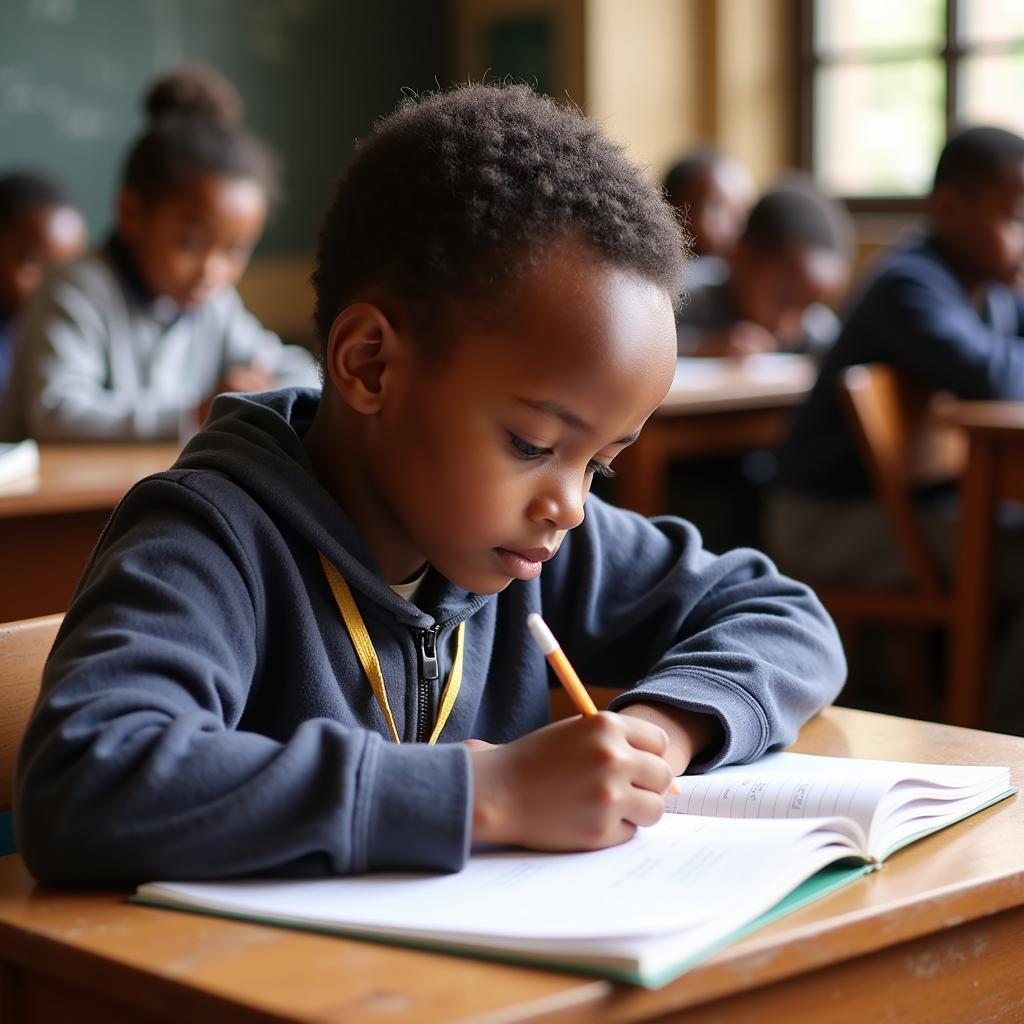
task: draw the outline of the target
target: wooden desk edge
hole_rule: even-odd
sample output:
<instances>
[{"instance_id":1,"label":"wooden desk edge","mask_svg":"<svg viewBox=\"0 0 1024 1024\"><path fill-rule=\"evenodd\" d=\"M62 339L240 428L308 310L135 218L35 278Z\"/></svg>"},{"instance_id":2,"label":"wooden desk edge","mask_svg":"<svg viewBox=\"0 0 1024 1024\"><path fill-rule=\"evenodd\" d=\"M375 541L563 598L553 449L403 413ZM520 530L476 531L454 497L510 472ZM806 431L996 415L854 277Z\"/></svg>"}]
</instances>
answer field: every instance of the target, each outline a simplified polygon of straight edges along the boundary
<instances>
[{"instance_id":1,"label":"wooden desk edge","mask_svg":"<svg viewBox=\"0 0 1024 1024\"><path fill-rule=\"evenodd\" d=\"M617 985L557 973L510 967L509 972L524 972L524 998L517 1008L528 1016L483 1012L472 1018L478 1022L536 1018L572 1022L599 1019L607 1024L639 1020L713 1004L717 1000L763 991L769 986L826 968L835 969L872 954L905 947L917 938L941 936L947 929L985 919L1024 918L1024 858L1007 869L939 887L924 900L916 893L871 905L865 886L885 886L887 869L898 876L901 864L935 865L934 851L926 847L953 838L962 846L985 821L1002 816L1021 817L1019 798L1012 798L899 853L881 873L860 880L748 937L688 972L679 982L653 992ZM0 954L6 962L45 974L59 966L61 976L94 988L97 969L112 970L148 1006L166 1009L169 1000L199 1001L218 1010L218 1020L234 1018L221 1010L240 1000L233 991L220 993L192 977L177 979L131 964L109 960L97 951L49 936L35 923L27 937L14 916L34 890L26 875L22 891L10 892L0 904ZM886 716L831 708L807 727L798 746L808 750L836 744L828 730L837 730L856 747L858 739L895 728ZM937 748L946 743L951 749L977 735L968 730L928 723L928 733ZM1024 764L1024 748L1020 739L987 734L995 759L1013 753L1018 772ZM477 973L470 963L442 955L442 959L423 966L426 973L442 973L459 963L463 978ZM209 919L212 930L279 928ZM67 900L124 901L124 894L68 894ZM248 1002L237 1019L278 1019ZM158 914L174 912L132 907L133 912ZM855 748L850 756L869 756ZM407 956L434 956L405 951ZM334 944L352 940L324 939ZM303 1015L302 1020L326 1019Z\"/></svg>"}]
</instances>

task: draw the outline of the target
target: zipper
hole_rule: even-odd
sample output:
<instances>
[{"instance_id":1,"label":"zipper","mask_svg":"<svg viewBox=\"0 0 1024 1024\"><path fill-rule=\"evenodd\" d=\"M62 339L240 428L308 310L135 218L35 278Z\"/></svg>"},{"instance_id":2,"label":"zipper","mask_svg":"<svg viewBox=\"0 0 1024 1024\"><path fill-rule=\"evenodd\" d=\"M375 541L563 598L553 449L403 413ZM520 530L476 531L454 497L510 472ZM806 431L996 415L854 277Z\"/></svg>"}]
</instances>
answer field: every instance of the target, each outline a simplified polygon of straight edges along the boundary
<instances>
[{"instance_id":1,"label":"zipper","mask_svg":"<svg viewBox=\"0 0 1024 1024\"><path fill-rule=\"evenodd\" d=\"M417 717L416 742L428 742L430 732L430 717L433 710L433 696L436 682L439 676L437 653L437 639L441 625L436 625L431 628L418 631L419 675L417 691Z\"/></svg>"}]
</instances>

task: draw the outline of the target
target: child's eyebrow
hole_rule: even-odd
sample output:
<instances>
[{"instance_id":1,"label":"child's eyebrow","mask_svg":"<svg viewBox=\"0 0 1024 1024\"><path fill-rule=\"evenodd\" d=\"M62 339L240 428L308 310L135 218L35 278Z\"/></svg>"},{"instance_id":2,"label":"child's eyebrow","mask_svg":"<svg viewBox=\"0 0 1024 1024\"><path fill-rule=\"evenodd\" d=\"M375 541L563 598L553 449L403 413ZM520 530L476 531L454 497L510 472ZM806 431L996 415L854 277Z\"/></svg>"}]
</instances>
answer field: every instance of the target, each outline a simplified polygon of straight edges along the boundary
<instances>
[{"instance_id":1,"label":"child's eyebrow","mask_svg":"<svg viewBox=\"0 0 1024 1024\"><path fill-rule=\"evenodd\" d=\"M573 428L590 433L594 432L593 427L559 402L519 398L521 403L540 412L554 416ZM626 446L635 442L642 431L638 430L611 443Z\"/></svg>"}]
</instances>

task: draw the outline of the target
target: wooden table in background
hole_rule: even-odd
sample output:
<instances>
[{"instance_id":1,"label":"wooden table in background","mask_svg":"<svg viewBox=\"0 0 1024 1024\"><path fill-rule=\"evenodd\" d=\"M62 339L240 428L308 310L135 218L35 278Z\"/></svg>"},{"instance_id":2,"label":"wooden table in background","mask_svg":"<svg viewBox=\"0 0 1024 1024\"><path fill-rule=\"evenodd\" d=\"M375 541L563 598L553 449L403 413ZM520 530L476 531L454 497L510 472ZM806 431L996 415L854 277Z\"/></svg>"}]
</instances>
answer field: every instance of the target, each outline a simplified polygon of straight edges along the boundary
<instances>
[{"instance_id":1,"label":"wooden table in background","mask_svg":"<svg viewBox=\"0 0 1024 1024\"><path fill-rule=\"evenodd\" d=\"M617 504L649 516L667 512L666 479L672 461L741 453L775 446L783 437L793 409L808 393L816 378L816 366L808 356L781 354L749 357L745 360L680 358L673 384L666 398L647 423L638 441L616 458L610 497Z\"/></svg>"},{"instance_id":2,"label":"wooden table in background","mask_svg":"<svg viewBox=\"0 0 1024 1024\"><path fill-rule=\"evenodd\" d=\"M1024 804L1016 796L894 855L883 868L728 947L666 987L652 992L602 980L128 904L125 892L54 891L35 886L17 856L0 859L0 1018L13 1024L187 1021L191 1024L270 1021L507 1024L518 1021L603 1024L681 1020L691 1023L772 1021L857 1024L884 1019L928 1024L1021 1023L1024 1005ZM939 762L1009 764L1014 785L1024 784L1024 740L833 707L804 728L795 749L813 753Z\"/></svg>"},{"instance_id":3,"label":"wooden table in background","mask_svg":"<svg viewBox=\"0 0 1024 1024\"><path fill-rule=\"evenodd\" d=\"M993 555L997 507L1002 500L1024 502L1024 402L960 402L952 405L946 419L966 431L968 439L968 463L961 487L962 502L955 584L958 624L953 632L950 690L947 711L948 720L975 726L984 719L993 636L994 588Z\"/></svg>"},{"instance_id":4,"label":"wooden table in background","mask_svg":"<svg viewBox=\"0 0 1024 1024\"><path fill-rule=\"evenodd\" d=\"M179 454L178 445L45 445L40 445L40 469L37 479L0 490L0 622L64 611L88 557L115 506L132 485L146 475L168 468Z\"/></svg>"}]
</instances>

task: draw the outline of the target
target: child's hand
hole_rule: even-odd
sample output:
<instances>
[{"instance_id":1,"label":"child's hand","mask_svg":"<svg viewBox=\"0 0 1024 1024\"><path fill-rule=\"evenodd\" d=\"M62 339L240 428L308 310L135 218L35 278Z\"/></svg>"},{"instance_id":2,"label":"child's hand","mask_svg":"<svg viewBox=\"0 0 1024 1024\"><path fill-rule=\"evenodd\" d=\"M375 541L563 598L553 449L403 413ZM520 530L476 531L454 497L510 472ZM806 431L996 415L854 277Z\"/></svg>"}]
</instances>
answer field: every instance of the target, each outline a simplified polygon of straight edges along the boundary
<instances>
[{"instance_id":1,"label":"child's hand","mask_svg":"<svg viewBox=\"0 0 1024 1024\"><path fill-rule=\"evenodd\" d=\"M664 813L664 795L674 776L664 756L669 744L665 730L640 719L603 712L596 715L559 721L508 744L492 747L470 743L474 780L474 842L514 844L534 849L555 851L594 849L620 844L632 837L638 826L655 824Z\"/></svg>"}]
</instances>

